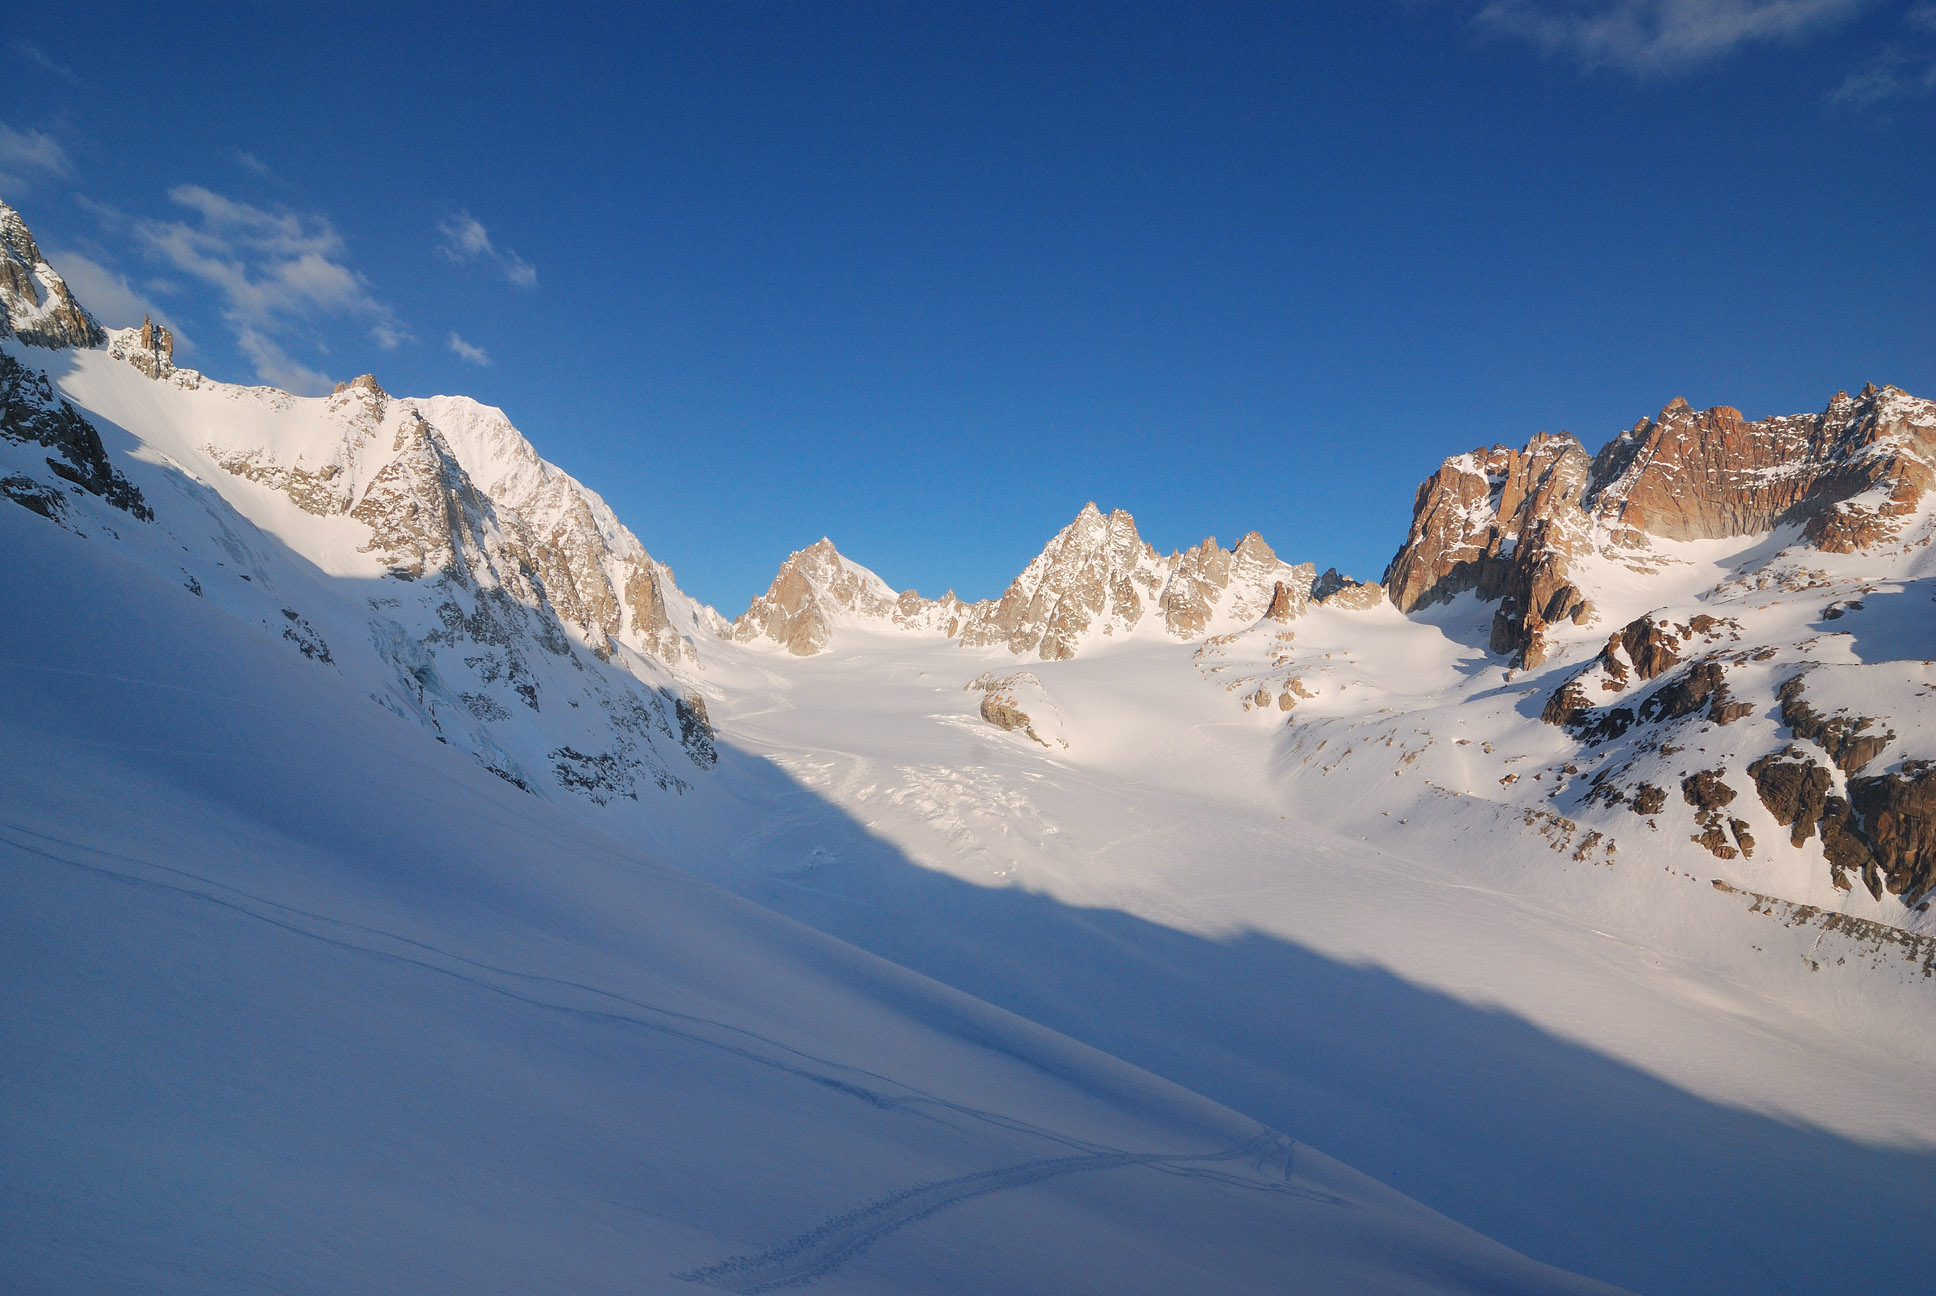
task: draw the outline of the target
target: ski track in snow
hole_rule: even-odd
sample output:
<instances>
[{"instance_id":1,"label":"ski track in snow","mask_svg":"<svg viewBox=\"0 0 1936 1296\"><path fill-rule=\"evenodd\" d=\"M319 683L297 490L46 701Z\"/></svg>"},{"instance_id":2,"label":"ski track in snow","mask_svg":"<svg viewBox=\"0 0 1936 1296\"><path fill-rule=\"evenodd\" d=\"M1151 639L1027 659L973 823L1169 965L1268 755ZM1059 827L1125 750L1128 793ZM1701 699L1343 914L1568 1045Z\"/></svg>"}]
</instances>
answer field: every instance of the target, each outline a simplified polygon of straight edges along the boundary
<instances>
[{"instance_id":1,"label":"ski track in snow","mask_svg":"<svg viewBox=\"0 0 1936 1296\"><path fill-rule=\"evenodd\" d=\"M881 1110L942 1111L1099 1155L1113 1152L1009 1116L947 1100L881 1074L809 1053L730 1023L665 1008L586 983L482 962L382 929L289 906L165 865L100 850L0 821L0 841L22 853L129 885L171 892L332 947L437 974L526 1005L665 1034L840 1092ZM593 1008L561 1002L491 980L495 977L583 993L662 1020L653 1021L615 1008ZM160 877L75 859L5 834L22 834L59 847L107 857ZM371 943L329 935L305 923L337 927L366 936ZM842 1077L853 1076L905 1091L896 1095ZM708 1030L743 1038L750 1044L738 1044L706 1034ZM751 1044L788 1055L795 1061L763 1053Z\"/></svg>"},{"instance_id":2,"label":"ski track in snow","mask_svg":"<svg viewBox=\"0 0 1936 1296\"><path fill-rule=\"evenodd\" d=\"M1022 1188L1063 1176L1139 1167L1214 1179L1244 1189L1291 1194L1331 1205L1344 1205L1342 1198L1289 1184L1293 1146L1284 1136L1268 1132L1224 1150L1199 1155L1108 1151L1040 1160L907 1187L827 1221L768 1250L675 1275L680 1279L744 1295L809 1284L836 1271L842 1264L891 1233L980 1196ZM1215 1164L1254 1157L1254 1177L1209 1169ZM1283 1162L1281 1181L1267 1178L1268 1169L1279 1156Z\"/></svg>"}]
</instances>

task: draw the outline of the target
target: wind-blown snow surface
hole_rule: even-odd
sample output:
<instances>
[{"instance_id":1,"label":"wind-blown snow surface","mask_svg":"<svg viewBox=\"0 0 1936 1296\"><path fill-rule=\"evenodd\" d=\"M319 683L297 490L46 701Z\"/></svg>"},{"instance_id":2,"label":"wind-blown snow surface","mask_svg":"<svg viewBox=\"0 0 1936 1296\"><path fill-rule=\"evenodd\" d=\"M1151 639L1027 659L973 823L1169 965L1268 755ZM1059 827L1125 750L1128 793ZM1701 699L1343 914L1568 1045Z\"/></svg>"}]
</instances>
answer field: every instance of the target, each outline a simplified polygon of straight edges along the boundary
<instances>
[{"instance_id":1,"label":"wind-blown snow surface","mask_svg":"<svg viewBox=\"0 0 1936 1296\"><path fill-rule=\"evenodd\" d=\"M14 506L0 511L9 615L0 625L0 735L9 757L0 813L0 958L9 992L0 1014L0 1285L11 1291L753 1291L823 1276L841 1291L1585 1291L1592 1285L1530 1263L1230 1110L653 863L377 707L341 678L102 544Z\"/></svg>"}]
</instances>

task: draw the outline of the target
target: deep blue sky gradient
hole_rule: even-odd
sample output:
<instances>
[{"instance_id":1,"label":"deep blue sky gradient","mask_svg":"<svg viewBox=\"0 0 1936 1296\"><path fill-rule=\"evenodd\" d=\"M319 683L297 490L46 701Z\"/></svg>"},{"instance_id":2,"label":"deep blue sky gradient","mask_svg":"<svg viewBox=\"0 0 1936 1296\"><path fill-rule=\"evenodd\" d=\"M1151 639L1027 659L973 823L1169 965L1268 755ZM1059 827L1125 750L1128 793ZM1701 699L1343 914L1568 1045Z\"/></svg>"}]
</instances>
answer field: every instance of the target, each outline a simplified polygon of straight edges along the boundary
<instances>
[{"instance_id":1,"label":"deep blue sky gradient","mask_svg":"<svg viewBox=\"0 0 1936 1296\"><path fill-rule=\"evenodd\" d=\"M1936 104L1924 93L1859 106L1833 100L1838 84L1886 50L1915 47L1899 4L1877 1L1848 21L1659 75L1591 67L1475 25L1473 3L1134 6L703 4L615 14L527 6L302 10L28 6L10 19L0 58L0 123L59 141L67 173L0 165L36 234L127 274L196 340L192 362L219 378L252 381L211 292L145 255L127 220L183 218L168 190L191 183L259 207L325 216L346 239L345 258L415 340L386 352L356 319L306 319L287 339L291 356L338 379L371 369L396 394L459 391L502 406L544 454L598 490L691 592L735 614L787 554L824 534L896 585L992 596L1086 500L1129 509L1160 550L1258 529L1287 557L1377 576L1403 534L1416 484L1449 453L1565 427L1593 446L1677 396L1761 415L1821 407L1834 390L1873 380L1936 396ZM438 224L466 211L537 270L535 287L437 255ZM492 355L489 368L468 366L444 346L451 330Z\"/></svg>"}]
</instances>

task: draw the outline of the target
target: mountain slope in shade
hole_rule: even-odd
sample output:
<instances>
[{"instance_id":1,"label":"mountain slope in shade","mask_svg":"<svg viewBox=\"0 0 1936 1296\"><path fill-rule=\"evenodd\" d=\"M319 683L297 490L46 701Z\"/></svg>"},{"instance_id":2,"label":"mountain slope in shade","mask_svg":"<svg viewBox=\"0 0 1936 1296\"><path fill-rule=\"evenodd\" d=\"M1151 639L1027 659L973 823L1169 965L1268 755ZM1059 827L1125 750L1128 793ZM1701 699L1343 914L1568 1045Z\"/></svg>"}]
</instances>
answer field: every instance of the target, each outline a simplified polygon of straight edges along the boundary
<instances>
[{"instance_id":1,"label":"mountain slope in shade","mask_svg":"<svg viewBox=\"0 0 1936 1296\"><path fill-rule=\"evenodd\" d=\"M213 838L88 758L214 760L302 770L318 740L257 712L323 691L344 752L372 751L489 794L450 801L412 774L395 785L423 821L373 814L387 848L343 826L369 796L238 781L234 813L337 860L329 882L275 903L396 933L461 933L477 963L491 950L668 941L673 976L686 910L654 891L666 927L639 924L598 860L626 876L655 856L1137 1065L1343 1159L1531 1256L1649 1292L1925 1289L1917 1204L1936 1201L1936 1062L1926 1027L1936 959L1931 913L1930 501L1917 488L1923 404L1884 387L1803 419L1754 423L1669 409L1594 458L1567 436L1456 458L1422 490L1416 524L1384 587L1281 563L1259 537L1158 557L1124 514L1085 508L1000 599L972 606L900 593L823 542L793 556L735 627L687 599L592 493L544 463L498 412L459 398L392 398L370 377L316 401L176 370L164 333L150 328L63 350L0 342L0 511L18 536L23 606L78 592L48 625L111 638L73 679L23 622L22 757L72 777L21 785L18 822L49 838L155 863L140 842L104 843L34 818L42 802L107 829L125 803L208 859L264 861L212 810ZM1103 1168L1044 1156L938 1171L683 1263L694 1280L743 1289L809 1276L786 1257L832 1258L987 1208ZM119 682L181 683L140 666L165 617L115 621L144 580L182 604L202 648L293 680L230 712L219 679L194 674L197 712L153 716L141 733L73 728L68 762L38 756L98 705L136 705ZM450 815L454 857L490 864L411 909L329 910L337 886L403 886ZM75 935L34 1021L47 1056L96 1056L56 1027L94 916L82 906L42 930ZM1116 1271L1034 1258L983 1285L1115 1290ZM597 1065L551 1040L508 1066L538 1090ZM1112 1168L1204 1179L1201 1156L1157 1164L1107 1138ZM797 1101L711 1071L693 1086L782 1112ZM647 1196L586 1194L697 1218L652 1169ZM189 969L149 955L114 985L174 985ZM694 975L728 985L739 939L690 918L724 952ZM492 1100L465 1108L465 1131L531 1124ZM1204 1290L1215 1271L1161 1264L1159 1289ZM845 1265L837 1281L867 1291L920 1285ZM1431 1264L1431 1280L1499 1287L1492 1271ZM348 998L354 1018L407 991L366 983ZM555 825L558 848L518 852L522 822ZM833 1123L801 1135L874 1147L876 1135ZM671 1105L703 1130L709 1107L673 1082ZM1199 1243L1220 1227L1185 1208L1172 1223ZM207 766L195 795L220 800L228 766ZM748 991L747 1010L825 1023ZM525 1177L585 1184L581 1160ZM452 1053L489 1052L480 1039L439 1028ZM814 1178L781 1158L779 1197ZM1002 1252L970 1228L979 1276ZM1674 540L1673 526L1764 529ZM1141 1220L1136 1189L1101 1214ZM556 975L613 989L568 957ZM478 905L519 919L466 927ZM270 1013L271 988L230 1017ZM248 972L241 952L204 981Z\"/></svg>"},{"instance_id":2,"label":"mountain slope in shade","mask_svg":"<svg viewBox=\"0 0 1936 1296\"><path fill-rule=\"evenodd\" d=\"M21 1291L751 1291L819 1278L848 1291L1465 1291L1581 1292L1601 1289L1526 1261L1255 1123L1086 1048L699 884L482 771L460 754L369 706L357 685L89 533L104 513L68 529L12 506L0 518L17 615L0 625L0 724L13 769L0 796L0 953L10 990L0 1021L0 1098L11 1118L0 1148L0 1284Z\"/></svg>"}]
</instances>

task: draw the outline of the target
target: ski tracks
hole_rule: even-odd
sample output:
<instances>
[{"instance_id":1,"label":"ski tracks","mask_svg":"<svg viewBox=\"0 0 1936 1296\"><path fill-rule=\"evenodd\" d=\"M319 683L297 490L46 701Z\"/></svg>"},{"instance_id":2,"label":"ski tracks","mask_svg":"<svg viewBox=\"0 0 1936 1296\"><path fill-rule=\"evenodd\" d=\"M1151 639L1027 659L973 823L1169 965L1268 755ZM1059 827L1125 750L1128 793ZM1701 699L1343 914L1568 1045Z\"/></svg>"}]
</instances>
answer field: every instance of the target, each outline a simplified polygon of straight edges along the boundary
<instances>
[{"instance_id":1,"label":"ski tracks","mask_svg":"<svg viewBox=\"0 0 1936 1296\"><path fill-rule=\"evenodd\" d=\"M895 1231L978 1197L1030 1186L1064 1176L1135 1167L1210 1179L1247 1189L1292 1195L1332 1205L1344 1205L1342 1198L1293 1185L1290 1180L1294 1144L1282 1135L1269 1130L1225 1150L1196 1154L1141 1153L1112 1151L1048 1158L906 1187L833 1218L766 1251L674 1275L680 1279L745 1296L808 1283L828 1275L868 1247ZM1218 1168L1221 1162L1252 1161L1249 1174Z\"/></svg>"}]
</instances>

